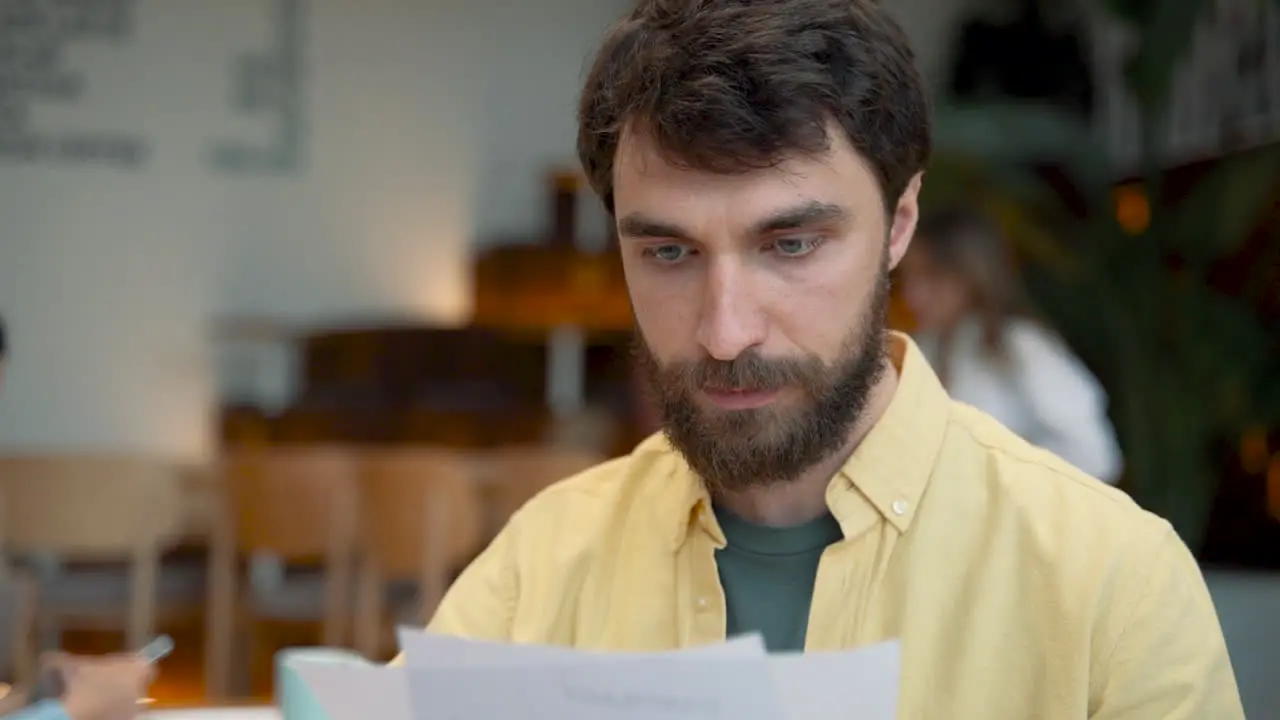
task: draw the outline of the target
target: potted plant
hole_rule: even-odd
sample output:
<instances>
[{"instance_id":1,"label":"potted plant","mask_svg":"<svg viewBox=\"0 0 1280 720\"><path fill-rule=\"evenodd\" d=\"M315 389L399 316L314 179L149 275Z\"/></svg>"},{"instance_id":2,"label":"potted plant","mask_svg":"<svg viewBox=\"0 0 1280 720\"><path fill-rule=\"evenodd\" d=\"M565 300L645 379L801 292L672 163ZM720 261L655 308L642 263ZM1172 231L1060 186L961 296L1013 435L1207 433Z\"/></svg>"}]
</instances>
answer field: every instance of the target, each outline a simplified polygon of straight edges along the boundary
<instances>
[{"instance_id":1,"label":"potted plant","mask_svg":"<svg viewBox=\"0 0 1280 720\"><path fill-rule=\"evenodd\" d=\"M944 105L938 109L937 152L926 185L925 204L978 203L1004 223L1026 261L1028 283L1039 309L1093 368L1110 393L1112 415L1126 458L1124 486L1143 506L1167 518L1193 549L1200 548L1217 484L1211 444L1223 435L1238 437L1249 426L1280 421L1280 350L1247 301L1218 292L1208 280L1216 261L1240 248L1280 197L1280 142L1222 159L1185 194L1168 189L1156 147L1164 127L1174 70L1189 48L1192 28L1208 1L1107 0L1108 11L1135 32L1137 42L1125 68L1125 83L1138 105L1143 138L1140 178L1118 209L1113 165L1093 132L1075 116L1049 107L1008 102Z\"/></svg>"}]
</instances>

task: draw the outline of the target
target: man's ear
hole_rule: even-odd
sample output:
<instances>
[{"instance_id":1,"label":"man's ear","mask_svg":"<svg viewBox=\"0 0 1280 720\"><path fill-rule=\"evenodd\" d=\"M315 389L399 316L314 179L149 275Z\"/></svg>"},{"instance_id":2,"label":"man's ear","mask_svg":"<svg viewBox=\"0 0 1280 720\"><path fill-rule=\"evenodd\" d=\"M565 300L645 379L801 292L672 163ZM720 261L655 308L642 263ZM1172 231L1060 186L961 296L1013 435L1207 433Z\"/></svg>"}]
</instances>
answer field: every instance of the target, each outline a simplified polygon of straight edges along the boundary
<instances>
[{"instance_id":1,"label":"man's ear","mask_svg":"<svg viewBox=\"0 0 1280 720\"><path fill-rule=\"evenodd\" d=\"M923 172L919 172L912 178L900 196L892 217L888 240L889 261L890 269L896 268L908 249L918 223L920 213L919 206L919 194L922 184Z\"/></svg>"}]
</instances>

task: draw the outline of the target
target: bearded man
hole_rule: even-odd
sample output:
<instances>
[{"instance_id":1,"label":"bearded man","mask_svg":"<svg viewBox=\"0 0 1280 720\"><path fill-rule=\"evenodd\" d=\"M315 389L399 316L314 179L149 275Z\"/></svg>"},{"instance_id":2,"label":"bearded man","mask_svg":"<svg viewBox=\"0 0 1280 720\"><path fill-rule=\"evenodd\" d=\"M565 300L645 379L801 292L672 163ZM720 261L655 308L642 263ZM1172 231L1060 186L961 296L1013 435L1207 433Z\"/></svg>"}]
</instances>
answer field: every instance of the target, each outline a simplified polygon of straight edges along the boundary
<instances>
[{"instance_id":1,"label":"bearded man","mask_svg":"<svg viewBox=\"0 0 1280 720\"><path fill-rule=\"evenodd\" d=\"M924 93L906 37L876 0L644 0L607 34L581 95L578 149L586 175L615 221L638 332L638 352L663 413L664 430L624 456L552 486L526 505L452 586L429 628L465 637L602 650L655 651L718 642L738 633L760 632L771 651L839 649L901 638L901 718L1233 720L1244 717L1215 610L1194 559L1167 523L1048 452L1028 445L987 415L952 402L912 341L885 328L890 274L911 243L931 134Z\"/></svg>"}]
</instances>

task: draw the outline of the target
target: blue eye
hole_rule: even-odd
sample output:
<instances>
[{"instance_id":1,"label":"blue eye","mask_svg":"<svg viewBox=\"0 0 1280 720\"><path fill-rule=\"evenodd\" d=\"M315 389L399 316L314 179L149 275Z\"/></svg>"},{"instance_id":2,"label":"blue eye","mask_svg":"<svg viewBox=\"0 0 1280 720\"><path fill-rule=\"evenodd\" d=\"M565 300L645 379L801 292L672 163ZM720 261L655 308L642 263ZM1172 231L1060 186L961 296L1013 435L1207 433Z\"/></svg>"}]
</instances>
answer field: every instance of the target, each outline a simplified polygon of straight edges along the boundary
<instances>
[{"instance_id":1,"label":"blue eye","mask_svg":"<svg viewBox=\"0 0 1280 720\"><path fill-rule=\"evenodd\" d=\"M772 242L770 248L785 257L801 257L815 250L821 243L821 238L815 237L796 237L792 238L781 238Z\"/></svg>"},{"instance_id":2,"label":"blue eye","mask_svg":"<svg viewBox=\"0 0 1280 720\"><path fill-rule=\"evenodd\" d=\"M669 244L644 248L642 251L643 256L655 259L660 262L668 264L678 262L683 259L688 252L684 246L676 244Z\"/></svg>"}]
</instances>

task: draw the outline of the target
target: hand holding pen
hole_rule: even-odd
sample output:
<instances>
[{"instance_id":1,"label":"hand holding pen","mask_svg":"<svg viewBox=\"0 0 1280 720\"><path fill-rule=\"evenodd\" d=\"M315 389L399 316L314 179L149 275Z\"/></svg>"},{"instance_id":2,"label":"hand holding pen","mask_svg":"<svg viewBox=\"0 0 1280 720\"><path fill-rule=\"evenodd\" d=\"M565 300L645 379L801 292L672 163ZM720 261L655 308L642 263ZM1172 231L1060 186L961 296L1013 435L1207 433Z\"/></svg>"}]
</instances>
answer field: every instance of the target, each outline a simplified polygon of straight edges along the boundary
<instances>
[{"instance_id":1,"label":"hand holding pen","mask_svg":"<svg viewBox=\"0 0 1280 720\"><path fill-rule=\"evenodd\" d=\"M127 720L137 717L148 688L155 675L155 663L172 651L173 643L169 636L160 636L136 653L89 657L56 654L47 659L45 670L37 687L37 698L60 698L65 714L72 720Z\"/></svg>"}]
</instances>

